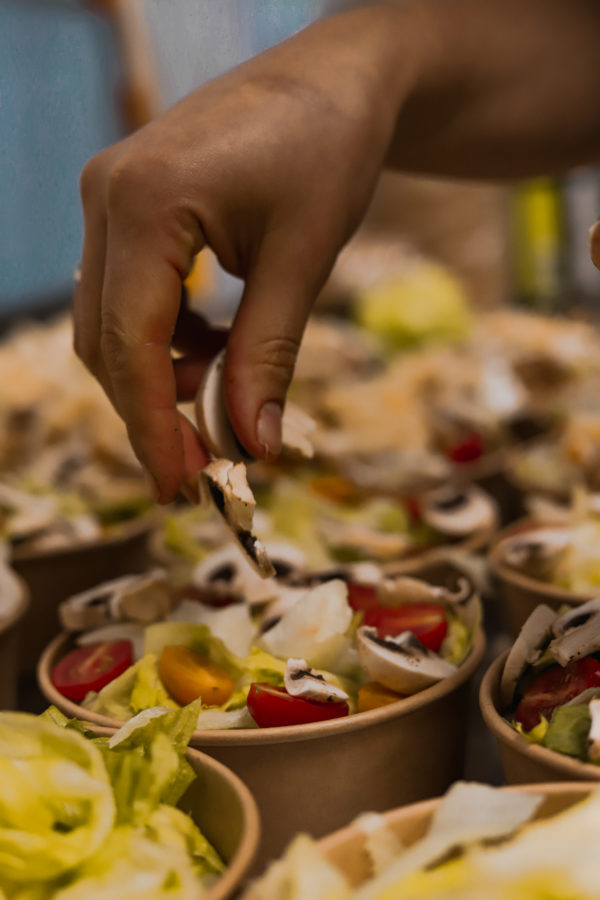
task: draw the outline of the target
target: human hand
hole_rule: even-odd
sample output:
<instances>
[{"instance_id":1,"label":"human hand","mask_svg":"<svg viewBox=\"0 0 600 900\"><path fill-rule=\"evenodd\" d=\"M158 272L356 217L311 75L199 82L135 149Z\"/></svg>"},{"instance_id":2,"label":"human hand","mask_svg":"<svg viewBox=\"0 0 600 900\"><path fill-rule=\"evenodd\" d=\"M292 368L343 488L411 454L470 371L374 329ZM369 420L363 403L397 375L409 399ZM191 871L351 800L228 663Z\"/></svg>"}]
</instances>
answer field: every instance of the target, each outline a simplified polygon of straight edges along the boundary
<instances>
[{"instance_id":1,"label":"human hand","mask_svg":"<svg viewBox=\"0 0 600 900\"><path fill-rule=\"evenodd\" d=\"M303 330L313 302L341 248L360 221L373 189L395 125L399 76L397 36L391 35L388 8L363 9L320 23L194 93L145 128L93 158L83 170L81 185L85 230L81 277L74 308L76 351L99 380L127 426L133 449L155 484L157 500L169 502L181 486L195 493L198 472L208 460L194 427L176 410L176 399L191 399L223 337L180 310L181 286L197 252L209 244L226 270L245 280L243 296L227 342L225 385L228 413L238 438L253 457L278 454L281 442L280 418ZM188 355L174 362L170 350L184 334Z\"/></svg>"}]
</instances>

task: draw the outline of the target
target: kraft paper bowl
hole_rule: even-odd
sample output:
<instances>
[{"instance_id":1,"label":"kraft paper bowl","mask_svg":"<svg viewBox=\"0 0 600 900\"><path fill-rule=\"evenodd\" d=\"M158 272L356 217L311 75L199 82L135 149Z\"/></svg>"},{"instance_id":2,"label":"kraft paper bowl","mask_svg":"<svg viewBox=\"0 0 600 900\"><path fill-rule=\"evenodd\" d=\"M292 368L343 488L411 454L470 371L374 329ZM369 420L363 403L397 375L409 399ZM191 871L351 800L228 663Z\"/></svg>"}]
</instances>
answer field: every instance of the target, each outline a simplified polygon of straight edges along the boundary
<instances>
[{"instance_id":1,"label":"kraft paper bowl","mask_svg":"<svg viewBox=\"0 0 600 900\"><path fill-rule=\"evenodd\" d=\"M14 548L11 555L11 566L26 584L32 601L23 621L23 633L27 635L27 640L23 642L20 657L21 672L34 673L42 651L61 627L58 617L58 606L68 597L91 588L106 580L127 574L144 571L150 561L147 546L149 536L157 523L155 517L151 514L123 525L118 535L54 550L29 550L25 548Z\"/></svg>"},{"instance_id":2,"label":"kraft paper bowl","mask_svg":"<svg viewBox=\"0 0 600 900\"><path fill-rule=\"evenodd\" d=\"M463 773L470 682L484 657L485 639L481 630L477 632L471 654L452 676L410 697L385 707L326 722L277 728L228 731L195 731L190 744L230 767L250 789L257 801L263 825L263 838L257 864L260 870L267 861L278 856L296 832L302 830L319 837L340 827L368 807L379 811L441 794ZM38 681L46 699L67 714L104 726L117 727L122 723L88 711L58 694L49 677L53 667L72 647L70 635L60 634L46 649L38 667Z\"/></svg>"},{"instance_id":3,"label":"kraft paper bowl","mask_svg":"<svg viewBox=\"0 0 600 900\"><path fill-rule=\"evenodd\" d=\"M541 602L557 610L563 605L576 606L593 598L593 593L586 594L572 591L532 577L518 571L505 563L503 559L503 541L519 533L525 533L529 530L554 527L525 517L500 533L491 548L489 556L489 568L499 583L507 624L512 634L516 637L531 613ZM556 528L563 527L555 524Z\"/></svg>"},{"instance_id":4,"label":"kraft paper bowl","mask_svg":"<svg viewBox=\"0 0 600 900\"><path fill-rule=\"evenodd\" d=\"M506 651L494 661L485 674L480 687L480 708L486 724L498 743L506 781L510 784L534 783L554 781L600 781L600 767L529 742L515 731L501 714L499 690L502 671L509 651Z\"/></svg>"},{"instance_id":5,"label":"kraft paper bowl","mask_svg":"<svg viewBox=\"0 0 600 900\"><path fill-rule=\"evenodd\" d=\"M323 856L346 876L353 887L357 887L369 879L373 874L369 855L366 848L366 834L353 823L318 841L318 846ZM562 812L586 797L599 786L589 783L572 784L546 784L501 788L509 792L542 794L544 798L531 821L547 818ZM426 835L432 816L441 800L437 798L390 811L384 817L387 825L405 846L410 846ZM251 887L240 900L261 900L258 890Z\"/></svg>"},{"instance_id":6,"label":"kraft paper bowl","mask_svg":"<svg viewBox=\"0 0 600 900\"><path fill-rule=\"evenodd\" d=\"M190 747L186 755L197 776L177 805L192 817L196 824L215 848L227 866L222 876L206 893L202 893L202 900L226 900L238 892L253 863L260 840L260 821L257 806L249 790L235 774L213 758ZM98 727L91 724L91 731L100 736L110 736L115 729Z\"/></svg>"},{"instance_id":7,"label":"kraft paper bowl","mask_svg":"<svg viewBox=\"0 0 600 900\"><path fill-rule=\"evenodd\" d=\"M20 667L20 652L22 645L22 626L30 605L29 592L24 582L18 578L19 592L17 600L9 614L4 617L0 614L0 709L11 710L17 708L17 684Z\"/></svg>"}]
</instances>

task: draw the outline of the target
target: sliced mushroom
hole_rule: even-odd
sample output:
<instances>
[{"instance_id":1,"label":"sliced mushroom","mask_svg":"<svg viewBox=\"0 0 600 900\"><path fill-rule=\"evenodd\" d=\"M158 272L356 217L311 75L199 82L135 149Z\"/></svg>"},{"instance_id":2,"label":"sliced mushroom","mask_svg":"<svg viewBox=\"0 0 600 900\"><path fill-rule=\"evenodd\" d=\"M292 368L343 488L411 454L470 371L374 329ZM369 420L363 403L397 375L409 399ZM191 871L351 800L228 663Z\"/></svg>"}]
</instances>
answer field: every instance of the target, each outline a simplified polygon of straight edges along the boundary
<instances>
[{"instance_id":1,"label":"sliced mushroom","mask_svg":"<svg viewBox=\"0 0 600 900\"><path fill-rule=\"evenodd\" d=\"M454 538L459 538L480 531L491 529L496 521L495 509L492 501L485 492L474 486L459 489L451 486L436 489L420 496L419 503L421 516L424 522L436 531Z\"/></svg>"},{"instance_id":2,"label":"sliced mushroom","mask_svg":"<svg viewBox=\"0 0 600 900\"><path fill-rule=\"evenodd\" d=\"M143 624L149 624L162 618L169 612L173 605L174 599L169 589L166 574L160 569L148 574L125 576L101 584L92 589L73 596L62 603L59 608L59 617L64 628L70 631L77 631L100 627L116 621L131 621Z\"/></svg>"},{"instance_id":3,"label":"sliced mushroom","mask_svg":"<svg viewBox=\"0 0 600 900\"><path fill-rule=\"evenodd\" d=\"M589 710L591 718L591 725L588 737L588 754L590 761L595 762L600 761L600 700L592 700L589 705Z\"/></svg>"},{"instance_id":4,"label":"sliced mushroom","mask_svg":"<svg viewBox=\"0 0 600 900\"><path fill-rule=\"evenodd\" d=\"M572 541L572 533L570 529L552 528L542 528L531 530L505 539L501 546L502 558L507 565L534 578L542 580L551 580L558 566L563 559Z\"/></svg>"},{"instance_id":5,"label":"sliced mushroom","mask_svg":"<svg viewBox=\"0 0 600 900\"><path fill-rule=\"evenodd\" d=\"M585 603L580 604L570 609L560 616L555 616L555 620L552 628L552 632L555 638L561 637L573 629L579 628L584 625L595 615L600 612L600 598L595 598Z\"/></svg>"},{"instance_id":6,"label":"sliced mushroom","mask_svg":"<svg viewBox=\"0 0 600 900\"><path fill-rule=\"evenodd\" d=\"M517 683L528 665L533 665L539 660L552 635L552 626L556 618L556 611L544 604L540 604L534 610L524 624L508 655L502 674L500 686L500 698L503 707L507 708L512 704Z\"/></svg>"},{"instance_id":7,"label":"sliced mushroom","mask_svg":"<svg viewBox=\"0 0 600 900\"><path fill-rule=\"evenodd\" d=\"M584 621L578 626L573 626L569 628L551 642L549 646L550 652L559 664L564 667L574 660L582 658L600 649L600 611L589 615L584 613Z\"/></svg>"},{"instance_id":8,"label":"sliced mushroom","mask_svg":"<svg viewBox=\"0 0 600 900\"><path fill-rule=\"evenodd\" d=\"M328 703L343 702L349 699L348 694L340 688L328 682L322 674L307 664L306 660L290 658L287 663L284 675L284 685L288 693L292 696L307 700Z\"/></svg>"},{"instance_id":9,"label":"sliced mushroom","mask_svg":"<svg viewBox=\"0 0 600 900\"><path fill-rule=\"evenodd\" d=\"M203 442L213 456L230 460L236 463L243 462L251 462L253 458L238 440L228 415L225 396L224 381L225 349L213 361L207 370L195 400L195 411L198 428ZM282 418L282 443L284 451L306 458L311 458L315 453L309 437L315 427L315 421L294 404L287 403Z\"/></svg>"},{"instance_id":10,"label":"sliced mushroom","mask_svg":"<svg viewBox=\"0 0 600 900\"><path fill-rule=\"evenodd\" d=\"M266 580L260 577L237 547L230 545L212 554L195 567L192 576L194 586L203 589L217 597L232 596L253 606L266 604L280 594L280 586L277 580ZM266 544L266 549L275 571L276 579L286 579L302 571L305 563L305 556L297 547L280 542Z\"/></svg>"},{"instance_id":11,"label":"sliced mushroom","mask_svg":"<svg viewBox=\"0 0 600 900\"><path fill-rule=\"evenodd\" d=\"M410 632L404 632L396 637L379 638L376 628L364 626L357 631L357 642L360 661L372 679L401 694L410 695L443 679L454 673L457 668L423 646L419 640Z\"/></svg>"},{"instance_id":12,"label":"sliced mushroom","mask_svg":"<svg viewBox=\"0 0 600 900\"><path fill-rule=\"evenodd\" d=\"M252 532L253 516L256 503L247 481L245 465L241 463L235 464L227 459L217 459L209 463L201 473L201 485L212 500L248 560L262 578L267 578L273 575L275 571L268 557L265 547Z\"/></svg>"}]
</instances>

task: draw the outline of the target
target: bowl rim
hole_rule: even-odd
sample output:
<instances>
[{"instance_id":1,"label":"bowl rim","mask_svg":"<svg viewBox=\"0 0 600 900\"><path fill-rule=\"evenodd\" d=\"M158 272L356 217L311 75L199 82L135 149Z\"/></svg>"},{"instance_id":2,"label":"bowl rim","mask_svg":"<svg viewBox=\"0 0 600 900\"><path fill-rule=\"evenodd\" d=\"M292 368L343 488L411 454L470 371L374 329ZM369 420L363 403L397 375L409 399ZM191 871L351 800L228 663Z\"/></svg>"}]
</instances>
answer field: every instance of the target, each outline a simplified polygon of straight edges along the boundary
<instances>
[{"instance_id":1,"label":"bowl rim","mask_svg":"<svg viewBox=\"0 0 600 900\"><path fill-rule=\"evenodd\" d=\"M573 605L577 605L588 601L597 595L592 591L588 593L578 592L542 581L520 572L507 565L502 558L502 545L504 541L518 533L523 533L541 528L558 529L565 527L557 523L545 523L526 516L517 520L497 534L492 543L488 556L488 564L491 571L501 581L534 594L539 595L540 599L549 598Z\"/></svg>"},{"instance_id":2,"label":"bowl rim","mask_svg":"<svg viewBox=\"0 0 600 900\"><path fill-rule=\"evenodd\" d=\"M574 780L587 780L597 783L600 779L600 766L596 766L529 742L509 725L498 710L497 693L503 666L510 650L506 650L493 661L485 673L480 686L479 701L480 709L486 725L499 742L532 761L553 769L560 775L570 776Z\"/></svg>"},{"instance_id":3,"label":"bowl rim","mask_svg":"<svg viewBox=\"0 0 600 900\"><path fill-rule=\"evenodd\" d=\"M186 748L186 756L197 762L204 769L208 769L230 785L240 800L242 809L243 827L240 844L231 860L227 865L224 873L212 887L202 894L203 900L225 900L242 881L247 874L255 858L261 838L261 824L259 810L253 795L241 778L227 766L192 746ZM115 732L114 728L94 725L91 730L98 736L110 737Z\"/></svg>"},{"instance_id":4,"label":"bowl rim","mask_svg":"<svg viewBox=\"0 0 600 900\"><path fill-rule=\"evenodd\" d=\"M152 534L160 520L160 514L152 507L151 509L133 519L124 521L121 528L117 534L108 535L82 541L64 547L30 550L17 546L10 551L10 565L16 565L32 563L53 558L63 559L76 556L80 553L98 548L106 549L126 544L130 540Z\"/></svg>"},{"instance_id":5,"label":"bowl rim","mask_svg":"<svg viewBox=\"0 0 600 900\"><path fill-rule=\"evenodd\" d=\"M480 666L484 655L486 643L483 629L478 626L470 653L454 674L411 696L382 707L332 720L299 725L267 728L194 731L191 740L191 745L197 744L203 747L229 747L254 746L305 741L351 733L407 716L443 698L466 683ZM125 723L92 712L62 696L53 686L50 677L51 668L61 649L71 637L70 633L62 632L45 649L38 663L37 678L40 689L48 702L55 705L71 716L112 728L120 728Z\"/></svg>"},{"instance_id":6,"label":"bowl rim","mask_svg":"<svg viewBox=\"0 0 600 900\"><path fill-rule=\"evenodd\" d=\"M30 608L31 604L31 599L29 590L24 580L16 572L12 571L11 572L18 586L17 602L7 617L0 616L0 638L10 631L14 626L18 625L20 621Z\"/></svg>"}]
</instances>

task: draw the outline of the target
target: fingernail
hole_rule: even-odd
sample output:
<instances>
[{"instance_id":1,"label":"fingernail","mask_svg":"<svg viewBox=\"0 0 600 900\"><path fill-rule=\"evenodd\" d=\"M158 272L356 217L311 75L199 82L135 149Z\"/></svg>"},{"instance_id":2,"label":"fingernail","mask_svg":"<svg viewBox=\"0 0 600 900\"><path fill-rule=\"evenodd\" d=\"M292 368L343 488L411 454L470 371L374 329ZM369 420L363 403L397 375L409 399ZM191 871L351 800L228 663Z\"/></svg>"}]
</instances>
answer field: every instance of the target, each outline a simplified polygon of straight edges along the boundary
<instances>
[{"instance_id":1,"label":"fingernail","mask_svg":"<svg viewBox=\"0 0 600 900\"><path fill-rule=\"evenodd\" d=\"M156 482L152 475L144 468L142 468L145 483L148 491L154 502L158 502L160 497L160 491Z\"/></svg>"},{"instance_id":2,"label":"fingernail","mask_svg":"<svg viewBox=\"0 0 600 900\"><path fill-rule=\"evenodd\" d=\"M263 446L266 456L277 456L281 451L282 441L281 428L282 410L280 405L273 400L264 404L260 411L257 422L257 436L259 443Z\"/></svg>"}]
</instances>

